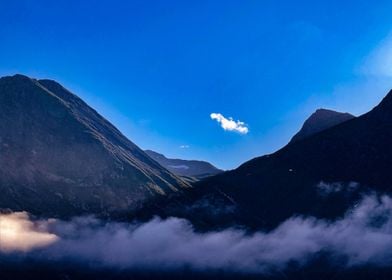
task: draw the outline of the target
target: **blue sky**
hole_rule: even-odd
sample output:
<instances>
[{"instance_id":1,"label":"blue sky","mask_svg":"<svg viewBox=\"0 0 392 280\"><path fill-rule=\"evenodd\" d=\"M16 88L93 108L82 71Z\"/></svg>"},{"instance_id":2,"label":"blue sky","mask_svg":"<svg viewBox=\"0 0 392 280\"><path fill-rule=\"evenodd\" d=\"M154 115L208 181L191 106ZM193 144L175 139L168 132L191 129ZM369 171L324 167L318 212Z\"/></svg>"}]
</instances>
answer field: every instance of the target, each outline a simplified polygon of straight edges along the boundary
<instances>
[{"instance_id":1,"label":"blue sky","mask_svg":"<svg viewBox=\"0 0 392 280\"><path fill-rule=\"evenodd\" d=\"M286 144L302 124L305 118L318 108L323 107L360 114L375 106L392 86L392 1L201 1L75 1L28 1L0 0L0 76L22 73L33 77L55 79L84 99L118 127L128 137L142 148L155 150L171 157L207 160L222 168L230 169L256 156L272 152Z\"/></svg>"}]
</instances>

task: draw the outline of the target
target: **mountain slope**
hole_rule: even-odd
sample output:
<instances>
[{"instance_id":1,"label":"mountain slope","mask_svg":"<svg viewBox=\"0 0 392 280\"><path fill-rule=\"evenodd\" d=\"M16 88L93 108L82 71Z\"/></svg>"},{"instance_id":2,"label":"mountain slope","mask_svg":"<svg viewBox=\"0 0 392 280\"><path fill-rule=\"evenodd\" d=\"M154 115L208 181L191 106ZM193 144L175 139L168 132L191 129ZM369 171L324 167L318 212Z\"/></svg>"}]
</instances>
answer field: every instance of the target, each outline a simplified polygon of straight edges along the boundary
<instances>
[{"instance_id":1,"label":"mountain slope","mask_svg":"<svg viewBox=\"0 0 392 280\"><path fill-rule=\"evenodd\" d=\"M108 213L136 209L145 201L156 197L173 193L189 185L162 167L149 157L139 148L120 133L117 129L79 98L54 81L48 80L36 80L20 75L0 78L0 192L0 208L10 208L16 210L26 210L32 212L59 215L77 213Z\"/></svg>"},{"instance_id":2,"label":"mountain slope","mask_svg":"<svg viewBox=\"0 0 392 280\"><path fill-rule=\"evenodd\" d=\"M272 228L293 215L310 215L321 218L334 219L342 215L359 200L363 193L375 191L385 193L392 191L392 121L392 90L380 104L368 113L356 118L349 120L299 141L292 142L277 152L250 160L234 170L222 173L202 181L187 196L165 205L168 215L177 215L187 217L204 226L218 225L223 226L241 224L254 227ZM177 206L180 202L187 205L187 212Z\"/></svg>"},{"instance_id":3,"label":"mountain slope","mask_svg":"<svg viewBox=\"0 0 392 280\"><path fill-rule=\"evenodd\" d=\"M355 117L349 113L345 113L337 112L332 110L324 109L318 109L305 121L302 127L298 133L294 135L290 142L292 142L300 140L326 129L351 119Z\"/></svg>"},{"instance_id":4,"label":"mountain slope","mask_svg":"<svg viewBox=\"0 0 392 280\"><path fill-rule=\"evenodd\" d=\"M171 172L177 175L182 176L194 177L199 179L224 172L217 168L208 162L195 160L170 159L159 153L149 150L144 150L149 156Z\"/></svg>"}]
</instances>

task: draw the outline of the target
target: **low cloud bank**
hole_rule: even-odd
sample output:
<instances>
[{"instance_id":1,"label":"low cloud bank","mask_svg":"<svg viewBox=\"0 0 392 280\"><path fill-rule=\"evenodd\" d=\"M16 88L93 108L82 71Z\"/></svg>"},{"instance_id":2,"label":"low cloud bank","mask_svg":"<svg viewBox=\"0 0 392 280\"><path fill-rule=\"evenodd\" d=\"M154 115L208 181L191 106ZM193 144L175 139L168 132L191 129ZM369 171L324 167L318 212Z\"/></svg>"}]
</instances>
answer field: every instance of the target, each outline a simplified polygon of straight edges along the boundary
<instances>
[{"instance_id":1,"label":"low cloud bank","mask_svg":"<svg viewBox=\"0 0 392 280\"><path fill-rule=\"evenodd\" d=\"M5 252L20 251L27 252L37 248L44 247L54 243L60 238L56 235L48 232L48 226L51 221L41 221L34 223L29 220L29 216L24 211L5 215L0 215L0 252Z\"/></svg>"},{"instance_id":2,"label":"low cloud bank","mask_svg":"<svg viewBox=\"0 0 392 280\"><path fill-rule=\"evenodd\" d=\"M1 257L12 256L35 258L40 261L70 261L112 268L168 270L187 267L196 270L220 270L255 273L262 273L285 268L291 261L303 266L311 259L321 253L328 254L332 263L334 258L339 258L340 265L350 266L367 265L388 266L392 264L392 199L387 196L372 195L366 197L341 219L332 223L312 218L292 217L270 232L257 232L249 235L239 229L227 229L222 231L203 233L196 232L188 221L176 218L162 219L156 218L146 223L141 224L106 222L90 217L79 217L70 221L52 220L33 220L25 213L4 214L0 216L0 253Z\"/></svg>"},{"instance_id":3,"label":"low cloud bank","mask_svg":"<svg viewBox=\"0 0 392 280\"><path fill-rule=\"evenodd\" d=\"M232 119L234 118L227 118L222 115L223 114L217 113L211 113L210 115L211 119L216 120L224 130L237 132L241 134L246 134L250 131L245 123L238 120L236 121Z\"/></svg>"}]
</instances>

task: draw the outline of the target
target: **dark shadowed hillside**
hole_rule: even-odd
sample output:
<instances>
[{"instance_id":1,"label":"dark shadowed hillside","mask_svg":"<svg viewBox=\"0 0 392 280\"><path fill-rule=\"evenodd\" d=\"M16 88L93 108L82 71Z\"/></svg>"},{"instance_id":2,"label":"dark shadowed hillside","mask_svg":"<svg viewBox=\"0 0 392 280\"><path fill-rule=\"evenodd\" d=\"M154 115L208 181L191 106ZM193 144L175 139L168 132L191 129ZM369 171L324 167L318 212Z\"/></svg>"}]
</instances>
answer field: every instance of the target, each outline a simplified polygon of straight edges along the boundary
<instances>
[{"instance_id":1,"label":"dark shadowed hillside","mask_svg":"<svg viewBox=\"0 0 392 280\"><path fill-rule=\"evenodd\" d=\"M179 198L165 206L168 215L181 215L194 220L204 226L214 225L243 224L253 227L271 228L294 215L300 214L333 219L342 215L357 201L364 192L374 191L389 193L392 189L392 90L380 104L368 113L344 122L298 141L292 142L277 152L250 160L234 170L219 174L198 183L196 188L185 197ZM177 207L183 202L187 207Z\"/></svg>"},{"instance_id":2,"label":"dark shadowed hillside","mask_svg":"<svg viewBox=\"0 0 392 280\"><path fill-rule=\"evenodd\" d=\"M49 215L69 215L77 213L109 213L135 209L150 199L176 192L189 186L189 185L162 167L124 136L111 124L79 98L54 81L48 80L36 80L20 75L0 78L0 208L9 208L15 210L22 210Z\"/></svg>"},{"instance_id":3,"label":"dark shadowed hillside","mask_svg":"<svg viewBox=\"0 0 392 280\"><path fill-rule=\"evenodd\" d=\"M196 160L192 160L174 159L168 158L161 154L150 150L144 151L153 159L170 171L175 174L180 176L193 177L197 179L200 179L223 172L223 171L217 168L208 162Z\"/></svg>"}]
</instances>

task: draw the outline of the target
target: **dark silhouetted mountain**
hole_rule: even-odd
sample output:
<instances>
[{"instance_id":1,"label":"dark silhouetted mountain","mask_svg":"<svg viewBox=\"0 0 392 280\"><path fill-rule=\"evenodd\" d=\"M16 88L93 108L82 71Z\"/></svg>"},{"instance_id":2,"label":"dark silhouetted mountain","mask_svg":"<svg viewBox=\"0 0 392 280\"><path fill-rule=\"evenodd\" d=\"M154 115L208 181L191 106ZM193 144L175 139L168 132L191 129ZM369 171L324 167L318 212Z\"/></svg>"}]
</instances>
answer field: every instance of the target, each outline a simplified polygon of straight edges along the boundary
<instances>
[{"instance_id":1,"label":"dark silhouetted mountain","mask_svg":"<svg viewBox=\"0 0 392 280\"><path fill-rule=\"evenodd\" d=\"M224 171L217 168L208 162L196 160L171 159L166 157L162 154L149 150L144 150L149 156L171 172L179 176L192 177L199 179L205 178L209 176L218 174Z\"/></svg>"},{"instance_id":2,"label":"dark silhouetted mountain","mask_svg":"<svg viewBox=\"0 0 392 280\"><path fill-rule=\"evenodd\" d=\"M175 192L189 186L188 184L162 167L122 134L111 124L79 98L54 81L48 80L36 80L20 75L0 78L0 208L22 210L49 215L59 215L81 213L95 213L102 214L137 209L146 201Z\"/></svg>"},{"instance_id":3,"label":"dark silhouetted mountain","mask_svg":"<svg viewBox=\"0 0 392 280\"><path fill-rule=\"evenodd\" d=\"M302 127L298 133L294 135L290 142L292 142L300 140L326 129L351 119L355 118L354 116L348 113L344 113L338 112L332 110L324 109L318 109L305 121Z\"/></svg>"},{"instance_id":4,"label":"dark silhouetted mountain","mask_svg":"<svg viewBox=\"0 0 392 280\"><path fill-rule=\"evenodd\" d=\"M312 215L319 218L334 219L342 215L359 200L363 192L373 192L390 193L392 189L392 90L377 107L365 114L321 131L299 141L293 141L275 153L252 159L234 170L225 172L196 183L196 187L185 196L177 198L173 201L166 202L160 207L166 211L167 215L175 215L193 219L195 223L206 227L242 224L252 227L272 228L293 215Z\"/></svg>"}]
</instances>

